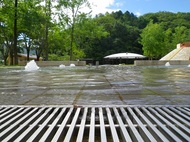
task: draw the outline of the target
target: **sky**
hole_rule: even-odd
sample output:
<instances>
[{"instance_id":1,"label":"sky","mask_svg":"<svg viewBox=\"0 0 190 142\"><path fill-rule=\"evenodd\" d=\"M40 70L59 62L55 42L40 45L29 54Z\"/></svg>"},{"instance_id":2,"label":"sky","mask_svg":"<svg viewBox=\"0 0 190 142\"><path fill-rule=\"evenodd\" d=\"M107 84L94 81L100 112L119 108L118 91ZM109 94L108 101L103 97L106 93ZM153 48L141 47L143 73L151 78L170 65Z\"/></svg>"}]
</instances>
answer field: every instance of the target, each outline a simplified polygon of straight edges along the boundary
<instances>
[{"instance_id":1,"label":"sky","mask_svg":"<svg viewBox=\"0 0 190 142\"><path fill-rule=\"evenodd\" d=\"M128 11L136 15L136 16L140 16L145 14L148 13L153 13L162 11L175 12L173 13L180 12L190 12L190 0L89 0L90 4L91 2L92 10L92 14L93 16L97 14L102 13L116 11L121 10L124 14L124 12Z\"/></svg>"}]
</instances>

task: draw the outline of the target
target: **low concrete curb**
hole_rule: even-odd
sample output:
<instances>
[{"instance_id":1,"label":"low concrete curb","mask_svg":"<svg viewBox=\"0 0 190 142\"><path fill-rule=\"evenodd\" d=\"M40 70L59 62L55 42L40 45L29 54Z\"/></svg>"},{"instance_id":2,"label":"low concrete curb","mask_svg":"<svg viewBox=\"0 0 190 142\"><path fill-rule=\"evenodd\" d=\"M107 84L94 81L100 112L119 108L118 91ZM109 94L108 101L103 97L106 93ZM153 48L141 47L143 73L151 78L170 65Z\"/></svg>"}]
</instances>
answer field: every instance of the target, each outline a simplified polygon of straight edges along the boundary
<instances>
[{"instance_id":1,"label":"low concrete curb","mask_svg":"<svg viewBox=\"0 0 190 142\"><path fill-rule=\"evenodd\" d=\"M135 60L134 63L135 66L152 66L165 65L168 61L170 64L171 65L189 65L190 63L190 61L178 60L170 60L166 61L168 60L163 61L157 60Z\"/></svg>"},{"instance_id":2,"label":"low concrete curb","mask_svg":"<svg viewBox=\"0 0 190 142\"><path fill-rule=\"evenodd\" d=\"M36 61L37 65L41 67L52 66L58 66L62 64L66 66L69 66L71 64L75 64L77 66L86 66L86 61ZM27 63L27 61L20 61L19 64L21 66L25 66Z\"/></svg>"}]
</instances>

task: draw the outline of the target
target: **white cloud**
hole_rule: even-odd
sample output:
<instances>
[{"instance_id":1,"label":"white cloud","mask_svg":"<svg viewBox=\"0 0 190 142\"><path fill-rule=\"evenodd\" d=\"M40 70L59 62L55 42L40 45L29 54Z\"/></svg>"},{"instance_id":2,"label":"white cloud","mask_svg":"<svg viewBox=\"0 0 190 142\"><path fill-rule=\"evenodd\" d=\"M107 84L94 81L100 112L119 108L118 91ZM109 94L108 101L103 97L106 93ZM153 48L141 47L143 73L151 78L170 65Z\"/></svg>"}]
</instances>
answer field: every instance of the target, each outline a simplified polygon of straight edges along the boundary
<instances>
[{"instance_id":1,"label":"white cloud","mask_svg":"<svg viewBox=\"0 0 190 142\"><path fill-rule=\"evenodd\" d=\"M140 12L135 12L135 15L138 17L142 15Z\"/></svg>"},{"instance_id":2,"label":"white cloud","mask_svg":"<svg viewBox=\"0 0 190 142\"><path fill-rule=\"evenodd\" d=\"M114 4L118 7L120 7L124 5L122 2L117 2Z\"/></svg>"},{"instance_id":3,"label":"white cloud","mask_svg":"<svg viewBox=\"0 0 190 142\"><path fill-rule=\"evenodd\" d=\"M120 3L116 3L115 0L89 0L90 4L91 2L92 12L92 16L94 16L101 13L105 14L106 12L110 12L108 13L119 10L120 9L112 9L108 7L115 5L118 6L120 5Z\"/></svg>"},{"instance_id":4,"label":"white cloud","mask_svg":"<svg viewBox=\"0 0 190 142\"><path fill-rule=\"evenodd\" d=\"M120 10L119 7L120 7L124 4L120 2L116 2L116 0L88 0L91 6L91 9L90 9L84 5L85 6L82 6L81 12L88 13L91 11L91 14L93 18L96 15L101 13L104 14L107 12L111 13L111 12ZM68 11L65 12L68 14ZM53 4L56 5L56 3Z\"/></svg>"}]
</instances>

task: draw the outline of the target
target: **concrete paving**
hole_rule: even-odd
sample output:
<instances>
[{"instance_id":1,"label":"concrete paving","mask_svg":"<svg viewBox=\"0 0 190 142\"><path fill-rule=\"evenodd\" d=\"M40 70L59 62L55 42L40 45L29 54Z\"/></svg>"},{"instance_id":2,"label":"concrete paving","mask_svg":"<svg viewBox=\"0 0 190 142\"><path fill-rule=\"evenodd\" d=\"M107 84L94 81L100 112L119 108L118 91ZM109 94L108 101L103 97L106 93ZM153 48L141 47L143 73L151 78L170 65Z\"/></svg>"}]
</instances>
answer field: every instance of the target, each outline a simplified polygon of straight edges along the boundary
<instances>
[{"instance_id":1,"label":"concrete paving","mask_svg":"<svg viewBox=\"0 0 190 142\"><path fill-rule=\"evenodd\" d=\"M114 66L104 65L106 66L93 67L67 67L63 68L55 67L43 67L36 71L25 71L24 68L0 68L0 105L80 105L151 105L190 105L190 68L186 66L172 66L168 67L162 66L145 67L127 66Z\"/></svg>"}]
</instances>

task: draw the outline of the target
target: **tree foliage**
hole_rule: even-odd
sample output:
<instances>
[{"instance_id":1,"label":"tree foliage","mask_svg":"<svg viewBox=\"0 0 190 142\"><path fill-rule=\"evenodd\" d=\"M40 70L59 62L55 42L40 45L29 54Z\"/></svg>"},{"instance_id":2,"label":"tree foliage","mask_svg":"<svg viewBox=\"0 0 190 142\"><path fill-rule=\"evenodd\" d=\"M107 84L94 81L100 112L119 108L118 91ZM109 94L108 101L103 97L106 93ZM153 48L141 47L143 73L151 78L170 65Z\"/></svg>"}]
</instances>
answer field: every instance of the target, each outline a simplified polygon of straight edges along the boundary
<instances>
[{"instance_id":1,"label":"tree foliage","mask_svg":"<svg viewBox=\"0 0 190 142\"><path fill-rule=\"evenodd\" d=\"M141 39L142 37L141 43L143 46L144 55L151 58L151 59L158 58L162 56L162 52L164 49L164 31L162 27L158 24L153 24L152 20L146 27L147 28L144 28L141 34Z\"/></svg>"},{"instance_id":2,"label":"tree foliage","mask_svg":"<svg viewBox=\"0 0 190 142\"><path fill-rule=\"evenodd\" d=\"M133 52L145 55L151 59L158 59L174 49L178 43L183 42L190 41L190 13L186 13L178 12L179 13L165 12L149 13L139 17L128 11L124 12L118 11L110 13L100 14L92 18L90 14L91 11L89 2L86 0L56 0L56 3L53 3L49 0L18 0L17 15L18 42L17 49L18 52L26 52L29 60L29 55L35 51L38 58L42 56L44 60L73 60L85 58L91 58L95 60L103 60L103 57L113 53L126 52ZM13 59L14 29L13 31L15 15L14 10L14 4L9 0L0 1L0 48L1 56L5 62L9 57L13 63ZM81 10L85 7L88 7L89 11L85 13Z\"/></svg>"},{"instance_id":3,"label":"tree foliage","mask_svg":"<svg viewBox=\"0 0 190 142\"><path fill-rule=\"evenodd\" d=\"M175 48L178 43L187 42L185 41L190 41L190 32L189 28L190 28L189 20L190 13L179 13L163 12L160 12L156 13L150 13L143 16L143 20L144 19L153 21L150 23L142 30L140 43L142 44L144 53L147 57L158 59L162 56L163 56ZM162 37L158 38L159 34L158 32L160 32L160 36ZM151 35L148 40L147 37L148 35ZM154 50L150 48L150 46L154 47ZM157 29L159 25L161 29Z\"/></svg>"},{"instance_id":4,"label":"tree foliage","mask_svg":"<svg viewBox=\"0 0 190 142\"><path fill-rule=\"evenodd\" d=\"M76 48L75 44L74 46L75 38L75 34L74 36L75 30L75 25L79 22L80 22L81 15L84 15L81 10L82 7L85 6L90 8L90 5L88 1L86 0L59 0L58 8L61 12L60 14L59 12L59 17L60 21L65 21L66 27L67 28L69 28L70 36L70 51L69 49L70 55L70 60L73 60L73 51L80 53L80 51L75 50Z\"/></svg>"}]
</instances>

